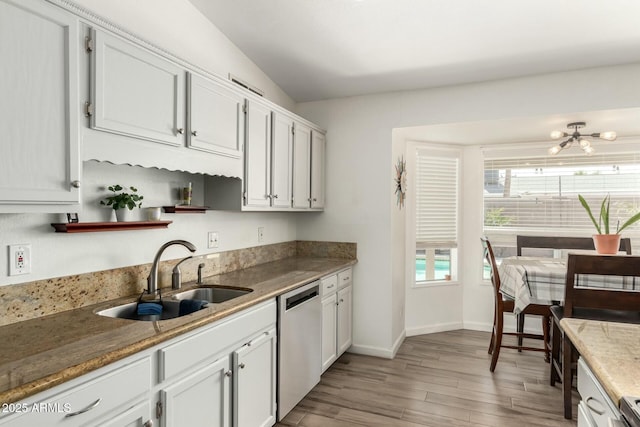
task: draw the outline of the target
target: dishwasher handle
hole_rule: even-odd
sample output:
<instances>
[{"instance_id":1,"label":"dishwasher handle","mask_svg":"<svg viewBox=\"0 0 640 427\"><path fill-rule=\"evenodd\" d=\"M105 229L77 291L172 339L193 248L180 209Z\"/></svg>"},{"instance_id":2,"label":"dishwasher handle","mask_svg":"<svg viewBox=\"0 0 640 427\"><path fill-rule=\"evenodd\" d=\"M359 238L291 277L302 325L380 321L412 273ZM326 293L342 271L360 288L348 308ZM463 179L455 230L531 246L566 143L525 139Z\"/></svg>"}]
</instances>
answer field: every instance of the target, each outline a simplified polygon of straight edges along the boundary
<instances>
[{"instance_id":1,"label":"dishwasher handle","mask_svg":"<svg viewBox=\"0 0 640 427\"><path fill-rule=\"evenodd\" d=\"M285 305L285 310L287 311L294 308L299 305L319 295L319 286L318 285L290 297L286 298Z\"/></svg>"}]
</instances>

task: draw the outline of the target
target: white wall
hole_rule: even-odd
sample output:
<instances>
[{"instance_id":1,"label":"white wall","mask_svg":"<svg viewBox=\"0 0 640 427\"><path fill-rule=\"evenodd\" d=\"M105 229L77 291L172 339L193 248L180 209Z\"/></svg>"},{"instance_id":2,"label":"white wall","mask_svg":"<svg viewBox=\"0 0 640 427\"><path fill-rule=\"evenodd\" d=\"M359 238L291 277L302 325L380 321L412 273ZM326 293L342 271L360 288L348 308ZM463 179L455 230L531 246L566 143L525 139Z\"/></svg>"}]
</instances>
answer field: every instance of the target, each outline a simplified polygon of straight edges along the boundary
<instances>
[{"instance_id":1,"label":"white wall","mask_svg":"<svg viewBox=\"0 0 640 427\"><path fill-rule=\"evenodd\" d=\"M291 111L294 107L294 101L285 93L187 0L71 0L76 4L116 24L122 28L178 57L221 77L226 79L230 73L263 90L266 98Z\"/></svg>"},{"instance_id":2,"label":"white wall","mask_svg":"<svg viewBox=\"0 0 640 427\"><path fill-rule=\"evenodd\" d=\"M390 230L398 230L390 221L398 221L389 214L390 168L394 161L391 146L393 128L470 121L487 120L636 107L640 106L640 64L617 66L409 92L394 93L303 103L298 105L297 112L327 129L327 162L330 166L327 181L327 210L322 216L300 218L298 222L298 236L307 239L346 240L357 242L359 262L354 273L354 349L390 355L398 333L394 330L393 295L398 284L392 277L393 249L396 244ZM481 259L479 238L482 232L481 206L475 194L478 183L482 183L481 166L473 161L480 158L470 149L464 155L465 163L463 197L463 236L460 247L461 276L463 280L463 323L472 328L491 323L491 288L480 284ZM435 291L426 293L422 301L413 301L416 310L437 310L449 303Z\"/></svg>"},{"instance_id":3,"label":"white wall","mask_svg":"<svg viewBox=\"0 0 640 427\"><path fill-rule=\"evenodd\" d=\"M31 243L33 260L32 274L8 277L7 256L0 257L0 285L12 284L152 262L157 249L165 242L175 239L184 239L193 243L198 249L196 255L296 240L295 213L264 213L208 211L204 214L162 214L162 219L174 221L167 229L67 234L54 232L49 223L62 221L62 214L0 214L0 225L1 245L20 243ZM114 184L135 186L144 197L143 207L169 205L175 203L178 196L177 189L189 182L193 182L193 203L203 204L203 176L161 170L93 162L84 162L81 221L110 221L112 214L112 209L99 205L99 201L109 193L104 187ZM179 258L187 255L189 251L179 246L167 249L163 259ZM217 231L219 235L219 248L207 249L207 231ZM257 237L257 227L265 227L264 241L259 243ZM136 210L137 219L144 219L145 210Z\"/></svg>"},{"instance_id":4,"label":"white wall","mask_svg":"<svg viewBox=\"0 0 640 427\"><path fill-rule=\"evenodd\" d=\"M391 215L391 251L392 279L391 320L392 324L391 337L397 337L393 343L392 351L394 356L404 337L405 323L405 304L406 294L404 285L406 281L406 235L404 231L406 227L407 201L405 196L404 207L399 206L396 191L396 183L395 179L390 179L390 189L389 194L391 201L390 205ZM407 145L405 141L397 137L397 132L393 132L393 137L390 170L390 176L396 178L396 167L400 159L407 163Z\"/></svg>"}]
</instances>

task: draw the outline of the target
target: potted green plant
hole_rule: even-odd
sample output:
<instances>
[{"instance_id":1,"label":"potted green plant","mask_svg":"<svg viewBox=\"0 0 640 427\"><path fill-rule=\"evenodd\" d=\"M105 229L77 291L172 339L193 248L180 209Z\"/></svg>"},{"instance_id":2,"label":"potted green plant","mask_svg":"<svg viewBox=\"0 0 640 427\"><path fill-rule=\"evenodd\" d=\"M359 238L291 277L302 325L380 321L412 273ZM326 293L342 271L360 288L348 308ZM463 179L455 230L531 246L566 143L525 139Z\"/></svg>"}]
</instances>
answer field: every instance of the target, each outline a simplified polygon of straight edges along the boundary
<instances>
[{"instance_id":1,"label":"potted green plant","mask_svg":"<svg viewBox=\"0 0 640 427\"><path fill-rule=\"evenodd\" d=\"M600 254L616 254L618 251L621 237L620 232L631 225L640 220L640 212L636 213L620 226L620 220L617 221L616 226L615 233L611 233L610 224L610 194L606 195L601 204L598 220L597 222L587 202L582 195L577 195L581 204L587 212L598 233L593 236L596 252Z\"/></svg>"},{"instance_id":2,"label":"potted green plant","mask_svg":"<svg viewBox=\"0 0 640 427\"><path fill-rule=\"evenodd\" d=\"M123 187L120 185L114 185L107 187L113 194L105 198L105 200L99 201L101 205L111 206L115 212L117 221L119 222L126 221L129 219L131 211L136 207L141 207L143 198L142 195L137 194L138 189L132 186L128 187Z\"/></svg>"}]
</instances>

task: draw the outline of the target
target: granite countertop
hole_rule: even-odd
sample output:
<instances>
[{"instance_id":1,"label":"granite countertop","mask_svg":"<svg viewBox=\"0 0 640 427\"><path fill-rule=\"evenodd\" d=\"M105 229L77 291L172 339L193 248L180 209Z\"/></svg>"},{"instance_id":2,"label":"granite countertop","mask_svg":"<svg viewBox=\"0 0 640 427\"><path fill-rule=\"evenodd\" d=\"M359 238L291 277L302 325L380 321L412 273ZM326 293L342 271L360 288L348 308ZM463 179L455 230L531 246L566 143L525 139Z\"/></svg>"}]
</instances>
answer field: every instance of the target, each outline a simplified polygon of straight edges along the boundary
<instances>
[{"instance_id":1,"label":"granite countertop","mask_svg":"<svg viewBox=\"0 0 640 427\"><path fill-rule=\"evenodd\" d=\"M311 281L355 264L355 259L293 257L203 279L204 285L213 285L249 288L254 291L223 303L212 305L195 313L173 319L158 321L141 321L104 317L94 313L107 308L135 301L135 297L123 298L24 321L0 327L0 342L4 343L0 348L0 404L15 402L175 337L277 296ZM182 290L174 291L163 289L165 297L189 289L196 284L184 284Z\"/></svg>"},{"instance_id":2,"label":"granite countertop","mask_svg":"<svg viewBox=\"0 0 640 427\"><path fill-rule=\"evenodd\" d=\"M570 318L565 318L561 320L561 326L580 354L585 360L613 402L618 404L622 396L640 396L640 325Z\"/></svg>"}]
</instances>

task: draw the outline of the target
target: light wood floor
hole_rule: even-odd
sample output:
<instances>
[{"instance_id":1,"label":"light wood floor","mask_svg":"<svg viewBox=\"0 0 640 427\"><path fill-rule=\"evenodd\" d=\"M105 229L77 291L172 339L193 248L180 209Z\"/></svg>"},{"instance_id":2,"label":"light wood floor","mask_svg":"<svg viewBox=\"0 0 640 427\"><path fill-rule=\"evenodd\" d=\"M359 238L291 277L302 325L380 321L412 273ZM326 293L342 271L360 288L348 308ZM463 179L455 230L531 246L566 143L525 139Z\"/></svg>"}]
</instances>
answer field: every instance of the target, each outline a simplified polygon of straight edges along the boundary
<instances>
[{"instance_id":1,"label":"light wood floor","mask_svg":"<svg viewBox=\"0 0 640 427\"><path fill-rule=\"evenodd\" d=\"M576 426L574 406L574 420L565 420L562 415L561 385L548 386L549 365L544 362L542 353L502 349L496 370L492 375L489 371L490 358L487 352L490 333L459 330L406 338L395 359L391 360L346 353L323 374L321 381L286 417L278 426L332 427L337 426L514 426ZM574 405L579 397L574 390Z\"/></svg>"}]
</instances>

